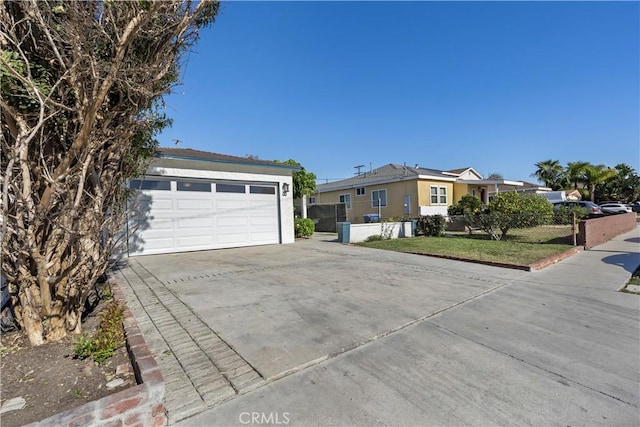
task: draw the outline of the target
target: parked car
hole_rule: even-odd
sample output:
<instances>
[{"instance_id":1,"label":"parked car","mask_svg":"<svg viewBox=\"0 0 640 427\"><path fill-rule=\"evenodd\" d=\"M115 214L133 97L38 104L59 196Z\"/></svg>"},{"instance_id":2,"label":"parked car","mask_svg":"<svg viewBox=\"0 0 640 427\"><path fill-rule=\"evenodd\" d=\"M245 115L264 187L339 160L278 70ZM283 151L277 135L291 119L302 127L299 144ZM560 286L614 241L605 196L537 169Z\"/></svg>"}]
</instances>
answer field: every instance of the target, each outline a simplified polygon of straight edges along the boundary
<instances>
[{"instance_id":1,"label":"parked car","mask_svg":"<svg viewBox=\"0 0 640 427\"><path fill-rule=\"evenodd\" d=\"M621 203L602 203L599 205L602 211L606 214L610 214L625 213L632 212L632 208L625 205Z\"/></svg>"},{"instance_id":2,"label":"parked car","mask_svg":"<svg viewBox=\"0 0 640 427\"><path fill-rule=\"evenodd\" d=\"M632 210L633 212L640 213L640 202L629 203L628 205Z\"/></svg>"},{"instance_id":3,"label":"parked car","mask_svg":"<svg viewBox=\"0 0 640 427\"><path fill-rule=\"evenodd\" d=\"M570 210L575 207L583 208L586 212L589 218L600 217L604 215L604 213L600 207L594 203L589 201L563 201L554 203L554 211L558 212L562 206Z\"/></svg>"}]
</instances>

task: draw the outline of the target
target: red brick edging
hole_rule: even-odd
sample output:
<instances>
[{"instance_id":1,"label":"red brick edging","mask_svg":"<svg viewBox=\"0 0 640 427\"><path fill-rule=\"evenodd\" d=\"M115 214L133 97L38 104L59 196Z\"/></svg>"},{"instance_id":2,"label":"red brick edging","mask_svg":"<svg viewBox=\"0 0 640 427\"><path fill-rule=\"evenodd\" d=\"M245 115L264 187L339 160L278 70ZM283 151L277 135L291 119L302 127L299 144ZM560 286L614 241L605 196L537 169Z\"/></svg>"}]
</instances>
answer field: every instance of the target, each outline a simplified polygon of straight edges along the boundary
<instances>
[{"instance_id":1,"label":"red brick edging","mask_svg":"<svg viewBox=\"0 0 640 427\"><path fill-rule=\"evenodd\" d=\"M579 252L584 249L581 247L574 247L568 250L544 259L533 264L527 265L503 263L491 261L479 260L455 256L408 251L402 253L407 253L432 257L454 260L499 267L527 271L536 271L554 264Z\"/></svg>"},{"instance_id":2,"label":"red brick edging","mask_svg":"<svg viewBox=\"0 0 640 427\"><path fill-rule=\"evenodd\" d=\"M146 426L160 427L166 425L167 419L163 402L165 391L164 381L158 366L147 345L134 317L125 304L125 312L124 327L127 339L127 348L135 374L138 385L129 388L100 399L60 413L33 424L39 426L84 426L88 425L116 427L123 426L141 427ZM124 297L116 282L111 279L110 284L114 297L118 301L125 302Z\"/></svg>"}]
</instances>

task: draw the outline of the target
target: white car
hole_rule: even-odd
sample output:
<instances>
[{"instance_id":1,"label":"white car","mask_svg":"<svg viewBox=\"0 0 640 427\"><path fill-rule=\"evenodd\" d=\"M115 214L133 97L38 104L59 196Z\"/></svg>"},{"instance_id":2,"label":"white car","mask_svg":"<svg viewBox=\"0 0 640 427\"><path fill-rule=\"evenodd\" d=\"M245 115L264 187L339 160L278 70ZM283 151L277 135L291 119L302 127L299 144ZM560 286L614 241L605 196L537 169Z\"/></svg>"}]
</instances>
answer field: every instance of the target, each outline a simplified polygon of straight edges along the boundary
<instances>
[{"instance_id":1,"label":"white car","mask_svg":"<svg viewBox=\"0 0 640 427\"><path fill-rule=\"evenodd\" d=\"M625 213L632 212L632 208L620 203L604 203L599 205L603 212L606 214Z\"/></svg>"}]
</instances>

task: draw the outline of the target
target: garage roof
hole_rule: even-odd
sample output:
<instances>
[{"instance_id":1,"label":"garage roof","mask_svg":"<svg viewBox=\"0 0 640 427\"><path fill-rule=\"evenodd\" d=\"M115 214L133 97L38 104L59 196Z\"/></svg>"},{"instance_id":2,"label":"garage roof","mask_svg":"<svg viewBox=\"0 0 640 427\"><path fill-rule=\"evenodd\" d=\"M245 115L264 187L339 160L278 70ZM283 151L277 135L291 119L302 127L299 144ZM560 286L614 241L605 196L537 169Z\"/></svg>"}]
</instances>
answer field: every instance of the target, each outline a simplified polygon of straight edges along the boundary
<instances>
[{"instance_id":1,"label":"garage roof","mask_svg":"<svg viewBox=\"0 0 640 427\"><path fill-rule=\"evenodd\" d=\"M240 157L204 151L185 148L157 148L155 157L159 158L203 161L225 163L232 163L246 165L258 165L293 170L300 170L299 166L292 165L265 160L256 159L248 157Z\"/></svg>"}]
</instances>

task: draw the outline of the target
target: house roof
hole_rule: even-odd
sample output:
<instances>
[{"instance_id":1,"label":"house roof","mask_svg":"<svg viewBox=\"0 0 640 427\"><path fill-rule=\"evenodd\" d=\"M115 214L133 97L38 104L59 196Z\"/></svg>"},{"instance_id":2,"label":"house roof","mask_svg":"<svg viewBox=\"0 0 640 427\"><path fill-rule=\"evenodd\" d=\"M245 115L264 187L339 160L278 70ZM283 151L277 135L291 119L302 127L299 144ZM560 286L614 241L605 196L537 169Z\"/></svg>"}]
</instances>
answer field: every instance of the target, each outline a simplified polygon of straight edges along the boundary
<instances>
[{"instance_id":1,"label":"house roof","mask_svg":"<svg viewBox=\"0 0 640 427\"><path fill-rule=\"evenodd\" d=\"M456 174L460 174L468 170L469 169L471 169L471 167L465 167L467 168L463 168L447 170L446 172L448 172Z\"/></svg>"},{"instance_id":2,"label":"house roof","mask_svg":"<svg viewBox=\"0 0 640 427\"><path fill-rule=\"evenodd\" d=\"M479 173L472 167L467 167L465 168L453 169L445 171L442 173L446 174L459 177L464 174L464 173L469 171L479 179L483 179L483 176Z\"/></svg>"},{"instance_id":3,"label":"house roof","mask_svg":"<svg viewBox=\"0 0 640 427\"><path fill-rule=\"evenodd\" d=\"M240 157L204 151L185 148L165 148L161 147L156 149L155 157L160 158L203 161L211 162L228 163L262 166L277 167L286 169L299 170L300 167L292 165L265 160L256 159L248 157Z\"/></svg>"},{"instance_id":4,"label":"house roof","mask_svg":"<svg viewBox=\"0 0 640 427\"><path fill-rule=\"evenodd\" d=\"M395 164L388 164L371 171L362 173L353 177L329 183L321 184L317 185L316 189L318 193L350 188L380 184L406 180L421 179L432 179L453 182L456 178L446 174L442 171L418 167L419 168Z\"/></svg>"},{"instance_id":5,"label":"house roof","mask_svg":"<svg viewBox=\"0 0 640 427\"><path fill-rule=\"evenodd\" d=\"M551 191L551 188L545 187L538 184L528 182L524 181L521 181L523 185L518 188L518 191L530 191L532 190L546 192ZM503 184L498 186L498 190L501 192L514 190L515 186L513 185L507 185Z\"/></svg>"}]
</instances>

